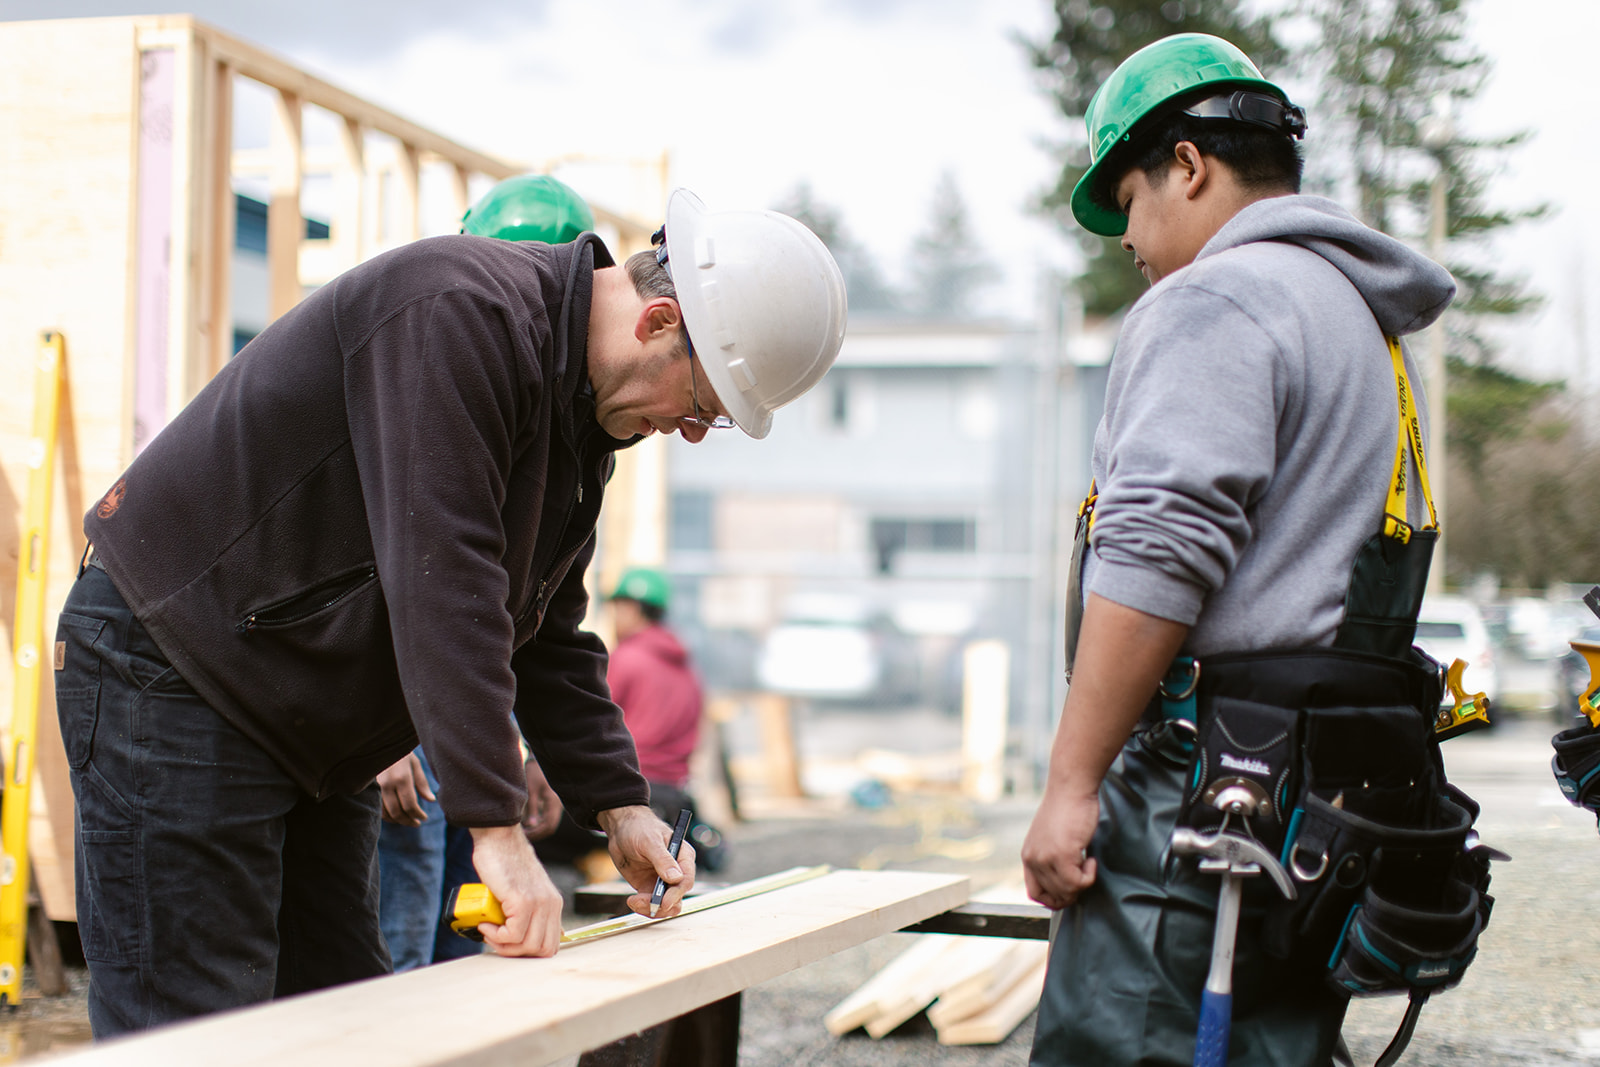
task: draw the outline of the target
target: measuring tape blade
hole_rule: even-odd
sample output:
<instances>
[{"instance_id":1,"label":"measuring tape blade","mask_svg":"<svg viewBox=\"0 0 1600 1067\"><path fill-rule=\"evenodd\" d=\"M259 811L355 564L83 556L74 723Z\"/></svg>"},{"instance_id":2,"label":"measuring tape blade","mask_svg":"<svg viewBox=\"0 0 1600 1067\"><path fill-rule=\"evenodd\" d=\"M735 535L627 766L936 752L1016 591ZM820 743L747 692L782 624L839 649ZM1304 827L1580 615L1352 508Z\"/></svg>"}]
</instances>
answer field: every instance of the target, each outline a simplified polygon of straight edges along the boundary
<instances>
[{"instance_id":1,"label":"measuring tape blade","mask_svg":"<svg viewBox=\"0 0 1600 1067\"><path fill-rule=\"evenodd\" d=\"M678 916L654 918L636 913L563 932L561 939L562 946L597 940L630 930L745 899L821 877L833 870L828 864L812 867L798 867L684 900Z\"/></svg>"}]
</instances>

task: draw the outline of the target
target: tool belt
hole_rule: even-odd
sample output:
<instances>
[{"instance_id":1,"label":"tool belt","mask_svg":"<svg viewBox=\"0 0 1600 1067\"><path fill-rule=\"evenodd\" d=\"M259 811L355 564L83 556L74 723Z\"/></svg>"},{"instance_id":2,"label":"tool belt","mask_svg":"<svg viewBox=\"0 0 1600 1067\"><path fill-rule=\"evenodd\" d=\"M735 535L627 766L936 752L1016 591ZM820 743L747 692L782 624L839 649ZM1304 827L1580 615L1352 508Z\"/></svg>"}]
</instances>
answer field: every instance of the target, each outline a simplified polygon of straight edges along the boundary
<instances>
[{"instance_id":1,"label":"tool belt","mask_svg":"<svg viewBox=\"0 0 1600 1067\"><path fill-rule=\"evenodd\" d=\"M1477 842L1472 830L1479 806L1446 781L1433 724L1443 691L1440 666L1416 649L1404 660L1336 647L1216 655L1176 661L1145 717L1193 727L1193 749L1181 825L1252 836L1277 854L1299 891L1293 902L1273 896L1262 925L1262 950L1321 972L1330 988L1346 996L1408 994L1413 1000L1402 1034L1406 1039L1425 998L1460 981L1490 915L1489 860L1503 857ZM1244 783L1259 802L1248 816L1226 815L1209 802L1219 790ZM1398 1038L1391 1059L1397 1058L1405 1042Z\"/></svg>"},{"instance_id":2,"label":"tool belt","mask_svg":"<svg viewBox=\"0 0 1600 1067\"><path fill-rule=\"evenodd\" d=\"M1564 796L1574 805L1596 813L1600 823L1600 730L1592 725L1586 724L1557 733L1551 740L1556 754L1552 757L1552 772Z\"/></svg>"},{"instance_id":3,"label":"tool belt","mask_svg":"<svg viewBox=\"0 0 1600 1067\"><path fill-rule=\"evenodd\" d=\"M1600 645L1574 639L1571 646L1588 663L1591 673L1590 685L1578 698L1578 711L1589 720L1583 724L1558 733L1551 740L1556 753L1552 759L1552 771L1563 794L1571 804L1595 813L1600 822ZM1600 618L1600 586L1596 586L1582 597L1585 604Z\"/></svg>"}]
</instances>

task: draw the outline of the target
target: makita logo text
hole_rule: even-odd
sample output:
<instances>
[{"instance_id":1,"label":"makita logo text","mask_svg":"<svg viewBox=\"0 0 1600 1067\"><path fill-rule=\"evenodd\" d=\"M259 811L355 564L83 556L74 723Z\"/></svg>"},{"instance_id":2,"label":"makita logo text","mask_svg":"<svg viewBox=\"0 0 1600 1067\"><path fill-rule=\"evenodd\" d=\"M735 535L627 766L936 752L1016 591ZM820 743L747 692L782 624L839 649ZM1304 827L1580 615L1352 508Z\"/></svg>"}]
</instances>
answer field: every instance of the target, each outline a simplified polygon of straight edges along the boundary
<instances>
[{"instance_id":1,"label":"makita logo text","mask_svg":"<svg viewBox=\"0 0 1600 1067\"><path fill-rule=\"evenodd\" d=\"M1450 975L1452 970L1451 965L1447 963L1442 965L1426 966L1419 967L1416 972L1416 979L1424 979L1446 977Z\"/></svg>"},{"instance_id":2,"label":"makita logo text","mask_svg":"<svg viewBox=\"0 0 1600 1067\"><path fill-rule=\"evenodd\" d=\"M1221 766L1226 769L1262 776L1270 775L1271 769L1269 765L1261 760L1237 757L1223 751L1219 756Z\"/></svg>"}]
</instances>

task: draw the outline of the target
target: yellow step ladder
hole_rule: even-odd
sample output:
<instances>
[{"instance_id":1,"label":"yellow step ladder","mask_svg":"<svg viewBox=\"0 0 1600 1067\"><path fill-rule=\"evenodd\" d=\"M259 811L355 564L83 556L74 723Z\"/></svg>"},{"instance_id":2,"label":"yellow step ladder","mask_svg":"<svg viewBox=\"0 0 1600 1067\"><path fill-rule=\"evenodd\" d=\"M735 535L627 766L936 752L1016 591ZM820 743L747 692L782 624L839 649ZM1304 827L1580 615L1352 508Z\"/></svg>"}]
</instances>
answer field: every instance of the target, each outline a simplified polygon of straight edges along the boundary
<instances>
[{"instance_id":1,"label":"yellow step ladder","mask_svg":"<svg viewBox=\"0 0 1600 1067\"><path fill-rule=\"evenodd\" d=\"M0 808L0 1006L20 1004L29 902L30 872L27 846L42 665L52 497L58 434L59 400L64 358L64 342L61 333L49 330L41 334L36 365L34 424L27 458L29 471L18 563L18 587L13 635L15 680L11 727L11 750L4 762L4 790Z\"/></svg>"}]
</instances>

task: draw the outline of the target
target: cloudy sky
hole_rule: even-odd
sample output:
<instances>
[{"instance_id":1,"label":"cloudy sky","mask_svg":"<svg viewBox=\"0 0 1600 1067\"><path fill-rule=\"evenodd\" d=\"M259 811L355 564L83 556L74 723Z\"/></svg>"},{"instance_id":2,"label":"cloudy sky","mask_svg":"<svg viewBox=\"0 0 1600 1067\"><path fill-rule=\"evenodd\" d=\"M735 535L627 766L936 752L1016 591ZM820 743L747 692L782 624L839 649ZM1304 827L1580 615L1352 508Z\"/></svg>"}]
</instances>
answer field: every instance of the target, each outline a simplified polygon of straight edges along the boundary
<instances>
[{"instance_id":1,"label":"cloudy sky","mask_svg":"<svg viewBox=\"0 0 1600 1067\"><path fill-rule=\"evenodd\" d=\"M1048 144L1064 130L1025 63L1018 37L1041 38L1049 26L1049 0L452 0L190 0L172 5L291 59L338 84L466 144L529 164L579 154L598 161L562 171L581 191L618 209L644 214L659 197L652 185L614 161L670 155L672 184L693 187L711 206L769 207L801 182L842 211L847 226L899 282L908 248L924 224L939 173L950 170L965 195L979 236L1006 275L988 295L988 311L1021 316L1030 312L1039 270L1071 267L1071 244L1028 208L1052 174ZM1600 4L1592 0L1536 0L1537 20L1525 0L1474 0L1475 37L1497 68L1481 105L1458 119L1473 134L1529 128L1537 134L1506 171L1497 194L1508 205L1549 200L1558 214L1502 243L1498 257L1529 274L1549 299L1548 308L1512 337L1513 359L1529 371L1600 381L1600 209L1591 190L1600 155L1585 104L1593 89L1579 82L1600 32ZM0 0L0 18L122 15L160 10L128 0Z\"/></svg>"}]
</instances>

